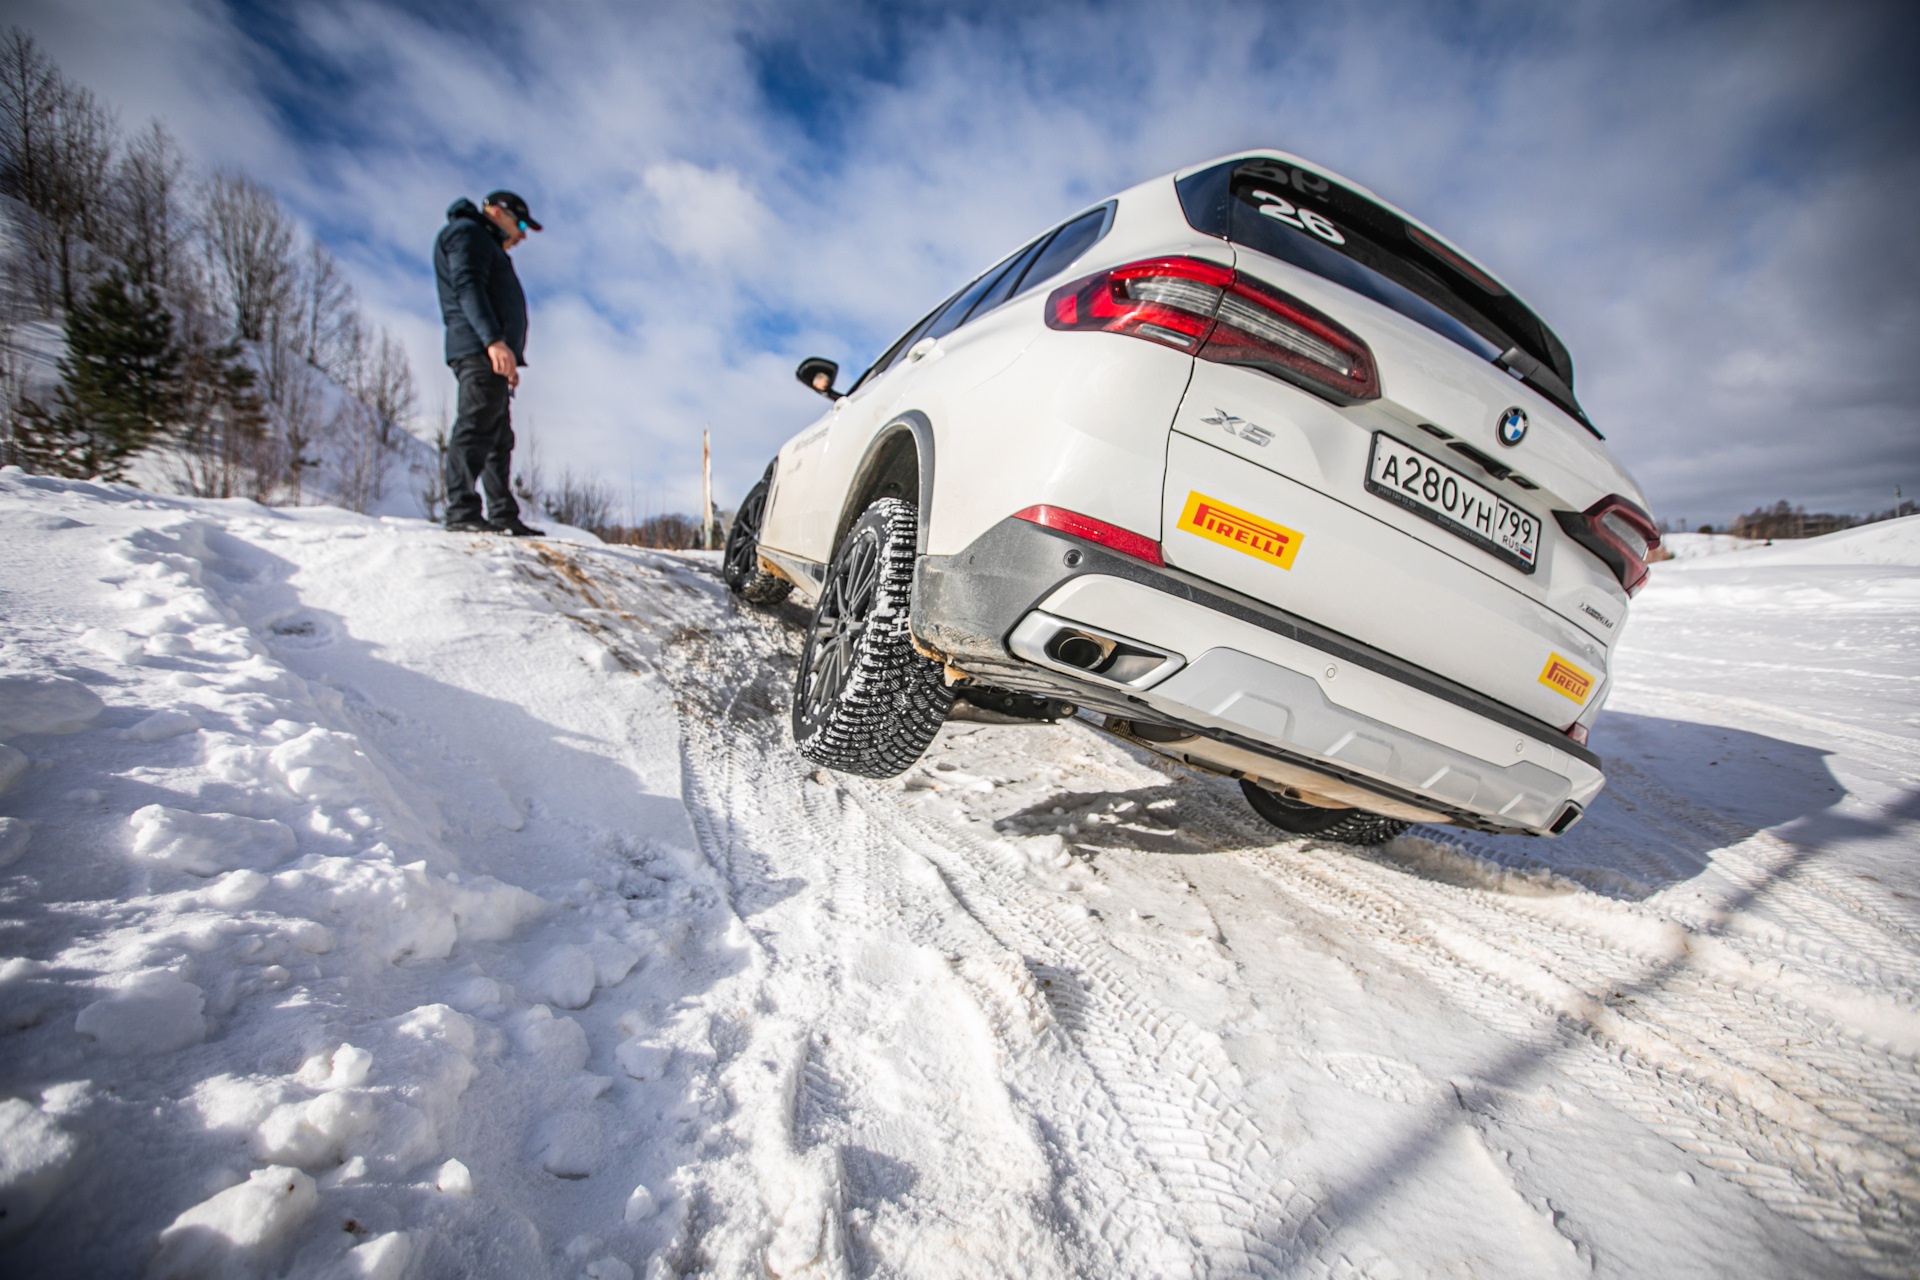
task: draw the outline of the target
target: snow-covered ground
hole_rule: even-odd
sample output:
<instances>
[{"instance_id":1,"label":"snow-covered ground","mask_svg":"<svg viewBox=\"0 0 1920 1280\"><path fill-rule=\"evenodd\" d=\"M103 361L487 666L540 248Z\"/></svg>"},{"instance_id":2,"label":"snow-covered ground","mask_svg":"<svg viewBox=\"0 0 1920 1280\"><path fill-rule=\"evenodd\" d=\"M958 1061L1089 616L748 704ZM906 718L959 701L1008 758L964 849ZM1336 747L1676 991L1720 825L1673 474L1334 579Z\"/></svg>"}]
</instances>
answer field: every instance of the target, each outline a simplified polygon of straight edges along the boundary
<instances>
[{"instance_id":1,"label":"snow-covered ground","mask_svg":"<svg viewBox=\"0 0 1920 1280\"><path fill-rule=\"evenodd\" d=\"M1378 852L1274 836L1227 783L1167 769L1081 722L1053 729L950 724L919 768L887 784L817 773L792 753L784 718L798 613L736 608L707 556L447 535L418 522L176 499L0 472L0 1191L0 1263L10 1275L549 1277L1898 1276L1920 1269L1920 871L1920 520L1657 566L1624 643L1612 705L1593 735L1613 782L1584 825L1551 843L1422 828Z\"/></svg>"},{"instance_id":2,"label":"snow-covered ground","mask_svg":"<svg viewBox=\"0 0 1920 1280\"><path fill-rule=\"evenodd\" d=\"M1688 559L1730 553L1765 544L1763 540L1748 539L1725 534L1676 532L1661 535L1661 547L1672 559Z\"/></svg>"}]
</instances>

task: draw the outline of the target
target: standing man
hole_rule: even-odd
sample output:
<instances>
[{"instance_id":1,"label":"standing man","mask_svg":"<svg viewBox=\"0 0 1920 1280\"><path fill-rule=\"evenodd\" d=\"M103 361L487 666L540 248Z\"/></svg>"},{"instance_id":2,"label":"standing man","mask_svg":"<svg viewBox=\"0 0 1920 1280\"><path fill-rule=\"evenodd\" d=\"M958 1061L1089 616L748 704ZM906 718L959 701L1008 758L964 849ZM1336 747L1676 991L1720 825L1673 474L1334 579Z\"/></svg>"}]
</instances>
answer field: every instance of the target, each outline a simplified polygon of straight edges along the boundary
<instances>
[{"instance_id":1,"label":"standing man","mask_svg":"<svg viewBox=\"0 0 1920 1280\"><path fill-rule=\"evenodd\" d=\"M520 195L504 190L489 194L478 209L464 196L447 208L447 224L435 239L434 262L438 294L445 327L445 356L458 384L457 415L443 456L447 500L446 529L458 532L496 532L516 536L539 536L543 531L524 524L509 481L513 443L509 407L524 359L528 320L525 296L507 253L540 227Z\"/></svg>"}]
</instances>

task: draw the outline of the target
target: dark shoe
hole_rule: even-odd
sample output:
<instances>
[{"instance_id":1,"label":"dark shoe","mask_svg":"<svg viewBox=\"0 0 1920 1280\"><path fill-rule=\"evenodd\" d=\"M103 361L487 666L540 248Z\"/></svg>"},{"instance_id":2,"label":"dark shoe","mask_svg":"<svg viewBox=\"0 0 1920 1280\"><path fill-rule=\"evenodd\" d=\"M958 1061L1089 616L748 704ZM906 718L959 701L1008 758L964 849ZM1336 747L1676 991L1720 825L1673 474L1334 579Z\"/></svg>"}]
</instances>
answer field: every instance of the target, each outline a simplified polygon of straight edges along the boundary
<instances>
[{"instance_id":1,"label":"dark shoe","mask_svg":"<svg viewBox=\"0 0 1920 1280\"><path fill-rule=\"evenodd\" d=\"M514 537L539 537L545 534L544 530L529 526L516 516L505 521L493 523L488 527L494 532Z\"/></svg>"},{"instance_id":2,"label":"dark shoe","mask_svg":"<svg viewBox=\"0 0 1920 1280\"><path fill-rule=\"evenodd\" d=\"M458 533L492 533L500 531L493 525L479 520L461 520L448 522L445 526L446 531Z\"/></svg>"}]
</instances>

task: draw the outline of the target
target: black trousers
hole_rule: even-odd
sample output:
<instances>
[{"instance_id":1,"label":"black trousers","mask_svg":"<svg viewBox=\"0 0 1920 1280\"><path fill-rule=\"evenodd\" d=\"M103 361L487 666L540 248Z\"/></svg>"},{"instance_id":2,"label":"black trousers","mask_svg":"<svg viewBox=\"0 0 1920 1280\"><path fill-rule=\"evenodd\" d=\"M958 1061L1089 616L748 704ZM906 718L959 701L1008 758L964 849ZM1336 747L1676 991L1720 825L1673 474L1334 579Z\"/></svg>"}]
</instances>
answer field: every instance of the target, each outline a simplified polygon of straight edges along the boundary
<instances>
[{"instance_id":1,"label":"black trousers","mask_svg":"<svg viewBox=\"0 0 1920 1280\"><path fill-rule=\"evenodd\" d=\"M485 520L497 524L516 518L520 513L510 485L511 454L515 442L510 419L510 388L506 378L494 372L488 355L478 354L450 362L458 385L457 414L444 453L444 477L447 496L446 522Z\"/></svg>"}]
</instances>

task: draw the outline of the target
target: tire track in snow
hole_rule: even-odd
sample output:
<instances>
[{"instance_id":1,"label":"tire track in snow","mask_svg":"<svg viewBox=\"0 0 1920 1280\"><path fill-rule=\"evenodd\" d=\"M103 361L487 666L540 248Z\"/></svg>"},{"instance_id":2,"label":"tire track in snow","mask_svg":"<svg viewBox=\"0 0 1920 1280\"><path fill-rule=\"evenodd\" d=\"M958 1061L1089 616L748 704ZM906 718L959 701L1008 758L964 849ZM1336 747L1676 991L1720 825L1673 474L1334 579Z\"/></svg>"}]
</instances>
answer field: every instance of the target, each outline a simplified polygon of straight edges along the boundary
<instances>
[{"instance_id":1,"label":"tire track in snow","mask_svg":"<svg viewBox=\"0 0 1920 1280\"><path fill-rule=\"evenodd\" d=\"M1233 1102L1238 1073L1215 1042L1139 994L1107 957L1108 947L1083 912L1055 902L1008 867L1009 853L906 812L888 790L854 778L819 792L848 797L856 807L844 813L806 797L798 807L776 803L809 768L791 752L768 697L767 659L795 648L778 623L764 615L713 611L700 629L682 627L658 661L683 703L683 778L697 836L741 896L735 907L745 920L772 878L798 869L758 852L775 847L802 855L824 908L851 932L883 921L947 954L997 1028L1012 1087L1045 1134L1057 1174L1051 1226L1076 1241L1082 1275L1275 1275L1332 1234L1314 1199L1286 1182L1267 1183L1272 1158L1250 1117ZM830 1072L831 1050L811 1042L797 1073L796 1126L846 1108ZM622 593L598 559L560 576L566 587L630 620L638 612L619 607ZM902 882L901 858L923 858L939 875L934 891ZM1043 1025L1036 1033L1021 989L1042 997Z\"/></svg>"},{"instance_id":2,"label":"tire track in snow","mask_svg":"<svg viewBox=\"0 0 1920 1280\"><path fill-rule=\"evenodd\" d=\"M1485 892L1419 879L1372 857L1336 854L1311 844L1250 854L1249 861L1292 896L1345 924L1363 926L1362 941L1425 977L1452 999L1781 1213L1873 1275L1912 1275L1920 1194L1911 1151L1917 1091L1911 1058L1887 1054L1834 1034L1832 1026L1759 988L1732 987L1680 959L1636 954L1609 930L1569 929ZM1823 1046L1827 1066L1767 1050L1798 1039ZM1885 1109L1868 1108L1861 1098L1874 1097ZM1864 1091L1847 1079L1872 1082Z\"/></svg>"}]
</instances>

